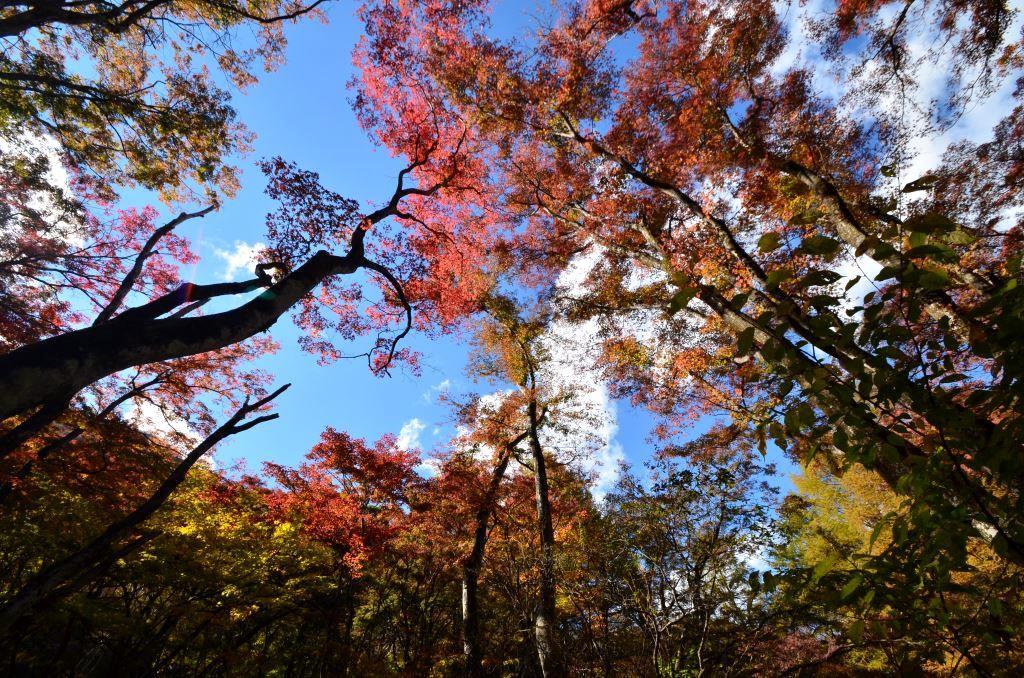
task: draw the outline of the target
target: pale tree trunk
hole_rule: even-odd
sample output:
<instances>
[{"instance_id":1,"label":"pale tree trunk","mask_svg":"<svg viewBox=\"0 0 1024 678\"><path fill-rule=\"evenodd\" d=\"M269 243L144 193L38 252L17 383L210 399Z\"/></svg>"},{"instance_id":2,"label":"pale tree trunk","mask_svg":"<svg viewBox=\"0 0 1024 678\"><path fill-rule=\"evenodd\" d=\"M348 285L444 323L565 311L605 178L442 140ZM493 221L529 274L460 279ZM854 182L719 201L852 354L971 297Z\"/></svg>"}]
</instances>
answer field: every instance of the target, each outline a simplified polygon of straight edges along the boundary
<instances>
[{"instance_id":1,"label":"pale tree trunk","mask_svg":"<svg viewBox=\"0 0 1024 678\"><path fill-rule=\"evenodd\" d=\"M466 675L475 678L483 675L481 666L482 656L479 635L479 613L478 590L479 563L472 565L468 563L463 568L462 590L463 640L463 650Z\"/></svg>"},{"instance_id":2,"label":"pale tree trunk","mask_svg":"<svg viewBox=\"0 0 1024 678\"><path fill-rule=\"evenodd\" d=\"M535 492L538 530L540 539L540 599L535 619L535 635L539 661L544 677L563 675L558 649L557 625L555 600L554 537L545 457L538 436L539 421L536 400L532 399L528 407L530 426L529 437L534 466Z\"/></svg>"}]
</instances>

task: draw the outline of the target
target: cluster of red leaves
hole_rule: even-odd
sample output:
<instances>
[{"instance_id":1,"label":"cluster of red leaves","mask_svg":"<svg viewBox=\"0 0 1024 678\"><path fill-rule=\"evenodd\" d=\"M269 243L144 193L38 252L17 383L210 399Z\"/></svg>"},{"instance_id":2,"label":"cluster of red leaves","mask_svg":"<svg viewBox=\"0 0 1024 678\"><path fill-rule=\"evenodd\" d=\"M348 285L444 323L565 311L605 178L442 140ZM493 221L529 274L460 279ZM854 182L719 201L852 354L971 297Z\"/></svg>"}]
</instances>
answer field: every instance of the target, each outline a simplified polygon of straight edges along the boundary
<instances>
[{"instance_id":1,"label":"cluster of red leaves","mask_svg":"<svg viewBox=\"0 0 1024 678\"><path fill-rule=\"evenodd\" d=\"M104 209L98 212L78 212L79 223L54 222L44 217L12 220L10 230L0 238L0 277L5 283L5 299L0 316L0 337L12 345L20 345L71 329L91 319L90 311L97 312L110 299L147 239L158 227L158 212L150 206L142 209ZM147 259L135 289L144 296L155 296L167 292L179 283L178 267L196 263L197 259L186 239L171 232L161 239L159 250Z\"/></svg>"},{"instance_id":2,"label":"cluster of red leaves","mask_svg":"<svg viewBox=\"0 0 1024 678\"><path fill-rule=\"evenodd\" d=\"M271 520L298 522L309 537L330 547L337 553L340 562L352 572L357 572L365 561L385 548L398 532L404 519L403 509L412 490L420 480L413 468L420 462L417 454L399 449L393 436L385 436L373 445L329 428L308 456L309 461L295 469L269 463L264 466L265 473L280 487L268 491L266 499Z\"/></svg>"}]
</instances>

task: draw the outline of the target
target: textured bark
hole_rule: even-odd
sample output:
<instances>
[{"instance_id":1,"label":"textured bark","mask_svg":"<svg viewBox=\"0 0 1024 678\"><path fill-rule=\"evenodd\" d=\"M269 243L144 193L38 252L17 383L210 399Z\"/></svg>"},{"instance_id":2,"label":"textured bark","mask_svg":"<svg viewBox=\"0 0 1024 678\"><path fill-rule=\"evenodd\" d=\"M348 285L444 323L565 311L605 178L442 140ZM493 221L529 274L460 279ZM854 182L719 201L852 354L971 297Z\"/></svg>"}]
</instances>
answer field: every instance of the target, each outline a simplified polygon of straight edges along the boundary
<instances>
[{"instance_id":1,"label":"textured bark","mask_svg":"<svg viewBox=\"0 0 1024 678\"><path fill-rule=\"evenodd\" d=\"M772 156L772 161L776 163L780 170L797 179L811 190L822 202L832 215L837 233L843 241L855 250L872 236L859 221L832 182L813 170L792 160L783 160ZM969 270L958 263L946 264L953 275L984 299L988 299L997 287L977 272ZM882 265L902 269L904 263L896 256L877 256L869 250L869 255ZM942 303L950 303L946 296ZM964 323L971 319L965 318Z\"/></svg>"},{"instance_id":2,"label":"textured bark","mask_svg":"<svg viewBox=\"0 0 1024 678\"><path fill-rule=\"evenodd\" d=\"M467 563L463 568L462 591L462 616L463 652L465 664L465 675L475 678L483 675L481 662L482 658L479 636L479 612L478 589L479 563L474 567ZM474 550L476 549L476 542L480 540L479 533L475 539Z\"/></svg>"},{"instance_id":3,"label":"textured bark","mask_svg":"<svg viewBox=\"0 0 1024 678\"><path fill-rule=\"evenodd\" d=\"M479 634L479 618L478 579L483 560L488 533L488 525L493 509L495 497L508 465L511 454L510 449L505 449L492 473L492 477L482 502L476 514L473 547L463 566L462 591L463 635L463 647L466 675L474 677L482 676L481 662L482 658Z\"/></svg>"}]
</instances>

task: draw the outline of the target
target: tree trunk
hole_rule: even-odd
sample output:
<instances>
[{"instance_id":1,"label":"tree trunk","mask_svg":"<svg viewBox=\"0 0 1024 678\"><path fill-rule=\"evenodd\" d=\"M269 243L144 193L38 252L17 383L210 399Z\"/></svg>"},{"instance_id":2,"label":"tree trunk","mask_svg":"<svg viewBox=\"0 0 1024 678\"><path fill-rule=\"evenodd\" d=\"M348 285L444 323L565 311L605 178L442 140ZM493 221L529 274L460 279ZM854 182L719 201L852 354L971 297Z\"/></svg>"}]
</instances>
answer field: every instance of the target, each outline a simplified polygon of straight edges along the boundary
<instances>
[{"instance_id":1,"label":"tree trunk","mask_svg":"<svg viewBox=\"0 0 1024 678\"><path fill-rule=\"evenodd\" d=\"M513 448L524 438L525 434L507 443L492 473L490 482L476 514L473 547L463 566L462 593L463 639L466 676L476 677L483 675L481 665L482 655L479 637L478 579L488 535L487 528L493 509L498 489L507 469Z\"/></svg>"},{"instance_id":2,"label":"tree trunk","mask_svg":"<svg viewBox=\"0 0 1024 678\"><path fill-rule=\"evenodd\" d=\"M540 542L540 600L535 619L535 635L538 655L543 675L547 677L563 675L559 657L556 619L554 557L554 537L546 465L538 434L539 422L536 400L531 399L528 409L530 424L529 439L534 465L535 491L537 519Z\"/></svg>"}]
</instances>

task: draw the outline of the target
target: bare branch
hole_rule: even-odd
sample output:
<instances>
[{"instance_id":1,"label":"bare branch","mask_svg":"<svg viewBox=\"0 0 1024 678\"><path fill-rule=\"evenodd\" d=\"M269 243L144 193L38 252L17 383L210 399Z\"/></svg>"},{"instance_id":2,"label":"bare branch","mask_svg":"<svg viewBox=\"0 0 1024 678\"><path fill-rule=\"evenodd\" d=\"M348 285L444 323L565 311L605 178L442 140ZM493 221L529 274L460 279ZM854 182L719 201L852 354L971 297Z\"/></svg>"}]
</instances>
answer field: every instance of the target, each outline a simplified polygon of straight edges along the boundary
<instances>
[{"instance_id":1,"label":"bare branch","mask_svg":"<svg viewBox=\"0 0 1024 678\"><path fill-rule=\"evenodd\" d=\"M398 344L412 329L413 310L405 294L403 286L393 274L385 267L375 262L364 259L362 266L377 272L385 278L392 286L399 300L405 311L406 321L404 329L391 341L386 359L383 365L375 370L389 374L388 369L394 357Z\"/></svg>"},{"instance_id":2,"label":"bare branch","mask_svg":"<svg viewBox=\"0 0 1024 678\"><path fill-rule=\"evenodd\" d=\"M179 309L167 317L172 318L180 318L205 305L211 300L209 299L205 299L189 304Z\"/></svg>"},{"instance_id":3,"label":"bare branch","mask_svg":"<svg viewBox=\"0 0 1024 678\"><path fill-rule=\"evenodd\" d=\"M267 278L256 278L245 281L199 285L192 283L183 283L176 289L141 306L129 309L117 316L114 320L119 321L131 321L145 319L154 319L186 303L190 304L199 301L208 301L214 297L242 294L266 287L271 284Z\"/></svg>"}]
</instances>

